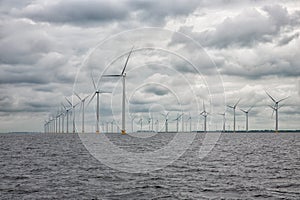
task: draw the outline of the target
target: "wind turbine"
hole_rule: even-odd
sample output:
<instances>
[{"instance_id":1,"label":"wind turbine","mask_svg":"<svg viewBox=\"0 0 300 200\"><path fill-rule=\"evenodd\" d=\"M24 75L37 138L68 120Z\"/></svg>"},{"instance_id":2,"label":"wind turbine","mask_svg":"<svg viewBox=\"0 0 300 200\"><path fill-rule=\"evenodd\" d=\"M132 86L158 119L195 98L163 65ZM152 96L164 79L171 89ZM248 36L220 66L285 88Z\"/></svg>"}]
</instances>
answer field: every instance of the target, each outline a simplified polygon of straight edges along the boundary
<instances>
[{"instance_id":1,"label":"wind turbine","mask_svg":"<svg viewBox=\"0 0 300 200\"><path fill-rule=\"evenodd\" d=\"M156 131L158 134L159 126L159 121L158 118L155 122L156 127Z\"/></svg>"},{"instance_id":2,"label":"wind turbine","mask_svg":"<svg viewBox=\"0 0 300 200\"><path fill-rule=\"evenodd\" d=\"M179 114L181 115L177 114L177 118L173 120L176 121L176 132L178 132L179 128L178 129L179 123L180 118L184 115L183 114Z\"/></svg>"},{"instance_id":3,"label":"wind turbine","mask_svg":"<svg viewBox=\"0 0 300 200\"><path fill-rule=\"evenodd\" d=\"M97 88L95 82L92 75L91 76L93 85L95 92L94 90L93 95L90 99L88 103L88 106L94 98L96 96L97 96L97 100L96 115L96 133L99 133L99 98L100 100L99 94L102 93L109 93L111 92L107 92L100 90L99 89L97 84Z\"/></svg>"},{"instance_id":4,"label":"wind turbine","mask_svg":"<svg viewBox=\"0 0 300 200\"><path fill-rule=\"evenodd\" d=\"M168 118L169 112L166 113L168 114L166 114L161 113L161 116L162 114L165 118L165 132L168 132Z\"/></svg>"},{"instance_id":5,"label":"wind turbine","mask_svg":"<svg viewBox=\"0 0 300 200\"><path fill-rule=\"evenodd\" d=\"M133 116L131 119L131 126L132 134L134 131L133 124L134 120L136 117L137 116Z\"/></svg>"},{"instance_id":6,"label":"wind turbine","mask_svg":"<svg viewBox=\"0 0 300 200\"><path fill-rule=\"evenodd\" d=\"M81 102L82 114L82 133L84 133L84 115L85 101L90 95L85 96L87 97L81 98L75 91L74 93L78 98Z\"/></svg>"},{"instance_id":7,"label":"wind turbine","mask_svg":"<svg viewBox=\"0 0 300 200\"><path fill-rule=\"evenodd\" d=\"M273 105L275 106L268 106L271 107L273 110L273 114L275 110L275 113L276 116L275 121L276 119L275 123L275 131L277 134L278 130L278 109L280 108L279 105L280 102L290 97L286 97L282 99L281 99L278 101L275 100L270 94L266 92L266 93L275 104Z\"/></svg>"},{"instance_id":8,"label":"wind turbine","mask_svg":"<svg viewBox=\"0 0 300 200\"><path fill-rule=\"evenodd\" d=\"M140 130L142 131L143 130L143 126L142 125L143 119L141 117L138 123L140 123L140 128L141 126Z\"/></svg>"},{"instance_id":9,"label":"wind turbine","mask_svg":"<svg viewBox=\"0 0 300 200\"><path fill-rule=\"evenodd\" d=\"M78 102L77 104L73 104L65 97L67 101L72 108L73 122L73 133L75 133L75 128L76 130L75 123L75 114L76 114L75 110L76 106L80 103Z\"/></svg>"},{"instance_id":10,"label":"wind turbine","mask_svg":"<svg viewBox=\"0 0 300 200\"><path fill-rule=\"evenodd\" d=\"M121 73L121 74L104 75L102 76L105 77L122 77L123 92L122 97L122 128L121 132L122 134L126 134L125 123L125 105L126 91L125 82L126 74L125 70L127 66L128 62L128 61L133 50L133 46L131 50L132 51L130 51L125 63L125 64Z\"/></svg>"},{"instance_id":11,"label":"wind turbine","mask_svg":"<svg viewBox=\"0 0 300 200\"><path fill-rule=\"evenodd\" d=\"M248 110L244 110L240 108L241 111L245 113L246 117L246 132L248 132L248 115L249 111L254 107L252 105Z\"/></svg>"},{"instance_id":12,"label":"wind turbine","mask_svg":"<svg viewBox=\"0 0 300 200\"><path fill-rule=\"evenodd\" d=\"M67 109L63 103L61 103L64 108L66 112L67 120L67 122L66 127L67 125L66 129L66 133L69 133L69 112L72 108L73 107L68 108Z\"/></svg>"},{"instance_id":13,"label":"wind turbine","mask_svg":"<svg viewBox=\"0 0 300 200\"><path fill-rule=\"evenodd\" d=\"M182 119L182 130L180 131L184 132L184 113L182 111L181 121Z\"/></svg>"},{"instance_id":14,"label":"wind turbine","mask_svg":"<svg viewBox=\"0 0 300 200\"><path fill-rule=\"evenodd\" d=\"M191 133L192 131L192 119L190 113L189 114L188 120L189 122L189 127Z\"/></svg>"},{"instance_id":15,"label":"wind turbine","mask_svg":"<svg viewBox=\"0 0 300 200\"><path fill-rule=\"evenodd\" d=\"M226 106L233 109L234 119L233 129L235 133L236 118L235 115L235 110L240 100L240 99L235 103L237 104L232 105L234 106L228 105Z\"/></svg>"},{"instance_id":16,"label":"wind turbine","mask_svg":"<svg viewBox=\"0 0 300 200\"><path fill-rule=\"evenodd\" d=\"M151 128L151 123L152 119L150 116L148 119L148 122L149 132Z\"/></svg>"},{"instance_id":17,"label":"wind turbine","mask_svg":"<svg viewBox=\"0 0 300 200\"><path fill-rule=\"evenodd\" d=\"M222 129L223 127L223 132L227 131L225 130L226 128L225 122L226 124L225 111L224 113L220 113L217 115L222 115L223 117L223 125Z\"/></svg>"},{"instance_id":18,"label":"wind turbine","mask_svg":"<svg viewBox=\"0 0 300 200\"><path fill-rule=\"evenodd\" d=\"M207 132L207 126L206 125L207 117L209 113L206 111L204 101L203 102L203 111L199 114L202 115L204 118L204 132Z\"/></svg>"}]
</instances>

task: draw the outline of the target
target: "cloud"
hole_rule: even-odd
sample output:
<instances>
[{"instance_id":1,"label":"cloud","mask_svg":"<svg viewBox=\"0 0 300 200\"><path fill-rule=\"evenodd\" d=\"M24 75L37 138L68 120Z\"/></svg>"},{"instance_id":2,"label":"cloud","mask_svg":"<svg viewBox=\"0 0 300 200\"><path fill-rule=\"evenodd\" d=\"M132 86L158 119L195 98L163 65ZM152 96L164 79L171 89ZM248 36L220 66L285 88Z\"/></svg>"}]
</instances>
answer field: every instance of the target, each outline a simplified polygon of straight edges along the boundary
<instances>
[{"instance_id":1,"label":"cloud","mask_svg":"<svg viewBox=\"0 0 300 200\"><path fill-rule=\"evenodd\" d=\"M156 95L161 96L165 95L169 93L168 89L165 88L158 85L153 85L146 87L144 90L144 92Z\"/></svg>"},{"instance_id":2,"label":"cloud","mask_svg":"<svg viewBox=\"0 0 300 200\"><path fill-rule=\"evenodd\" d=\"M293 25L291 19L297 15L293 14L289 14L286 8L282 6L278 5L265 6L260 9L254 8L249 8L245 9L237 15L233 17L228 17L224 19L221 23L217 24L214 28L199 32L193 30L193 27L189 26L184 26L180 27L179 31L188 35L190 35L198 41L202 45L210 47L221 48L233 47L238 46L242 47L253 46L261 42L272 42L272 37L278 35L283 27L287 27ZM175 40L174 43L181 42Z\"/></svg>"},{"instance_id":3,"label":"cloud","mask_svg":"<svg viewBox=\"0 0 300 200\"><path fill-rule=\"evenodd\" d=\"M39 2L35 4L33 3L27 6L20 10L14 10L13 14L20 17L26 17L31 19L35 21L40 21L54 23L68 23L73 24L84 25L96 22L110 22L116 20L122 20L128 17L128 9L124 2L120 1L112 1L96 0L92 0L88 2L77 0L62 0L60 1L47 2L45 3Z\"/></svg>"}]
</instances>

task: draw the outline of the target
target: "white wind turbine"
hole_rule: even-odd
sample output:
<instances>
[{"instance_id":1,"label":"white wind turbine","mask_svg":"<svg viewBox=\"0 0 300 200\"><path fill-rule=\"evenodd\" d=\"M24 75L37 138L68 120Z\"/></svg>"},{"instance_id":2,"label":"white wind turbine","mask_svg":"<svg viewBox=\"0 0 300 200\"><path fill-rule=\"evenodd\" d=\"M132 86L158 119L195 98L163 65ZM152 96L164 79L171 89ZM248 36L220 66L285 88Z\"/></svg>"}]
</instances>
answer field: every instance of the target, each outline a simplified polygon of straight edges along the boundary
<instances>
[{"instance_id":1,"label":"white wind turbine","mask_svg":"<svg viewBox=\"0 0 300 200\"><path fill-rule=\"evenodd\" d=\"M73 107L67 108L66 107L63 103L60 104L64 107L67 118L66 131L66 133L69 133L69 114L71 113L69 113L72 108Z\"/></svg>"},{"instance_id":2,"label":"white wind turbine","mask_svg":"<svg viewBox=\"0 0 300 200\"><path fill-rule=\"evenodd\" d=\"M169 112L166 113L168 114L166 114L161 113L161 116L162 114L165 118L165 132L168 132L168 118Z\"/></svg>"},{"instance_id":3,"label":"white wind turbine","mask_svg":"<svg viewBox=\"0 0 300 200\"><path fill-rule=\"evenodd\" d=\"M203 111L199 114L202 115L204 118L204 132L207 132L207 128L206 123L207 125L206 121L207 123L207 117L209 113L206 111L204 101L203 103Z\"/></svg>"},{"instance_id":4,"label":"white wind turbine","mask_svg":"<svg viewBox=\"0 0 300 200\"><path fill-rule=\"evenodd\" d=\"M125 123L125 106L126 90L125 84L126 74L125 70L127 66L127 64L128 62L131 54L133 50L133 46L131 50L132 51L130 51L125 63L125 64L121 73L121 74L104 75L102 76L105 77L122 77L123 92L122 95L122 128L121 132L122 134L126 134Z\"/></svg>"},{"instance_id":5,"label":"white wind turbine","mask_svg":"<svg viewBox=\"0 0 300 200\"><path fill-rule=\"evenodd\" d=\"M133 116L131 119L131 130L133 134L134 130L133 124L134 120L136 117L137 116Z\"/></svg>"},{"instance_id":6,"label":"white wind turbine","mask_svg":"<svg viewBox=\"0 0 300 200\"><path fill-rule=\"evenodd\" d=\"M140 120L137 122L140 123L140 131L144 130L143 129L143 123L142 125L143 119L141 117Z\"/></svg>"},{"instance_id":7,"label":"white wind turbine","mask_svg":"<svg viewBox=\"0 0 300 200\"><path fill-rule=\"evenodd\" d=\"M71 103L66 97L65 97L67 101L72 108L73 123L73 133L77 132L76 131L75 122L75 117L76 113L75 109L76 107L79 103L79 102L76 104Z\"/></svg>"},{"instance_id":8,"label":"white wind turbine","mask_svg":"<svg viewBox=\"0 0 300 200\"><path fill-rule=\"evenodd\" d=\"M176 121L176 132L180 131L179 130L179 122L180 118L184 115L183 114L179 114L181 115L177 114L177 118L173 120Z\"/></svg>"},{"instance_id":9,"label":"white wind turbine","mask_svg":"<svg viewBox=\"0 0 300 200\"><path fill-rule=\"evenodd\" d=\"M273 105L275 106L268 106L271 107L273 110L273 114L275 110L275 117L276 115L275 122L275 130L277 134L278 131L278 109L280 108L279 105L280 102L290 97L287 97L283 98L278 101L275 100L270 94L266 92L266 93L275 104Z\"/></svg>"},{"instance_id":10,"label":"white wind turbine","mask_svg":"<svg viewBox=\"0 0 300 200\"><path fill-rule=\"evenodd\" d=\"M225 131L226 127L225 128L226 124L226 118L225 114L226 116L225 112L223 113L222 113L217 114L223 116L223 125L222 129L224 129L221 131L225 132L226 130Z\"/></svg>"},{"instance_id":11,"label":"white wind turbine","mask_svg":"<svg viewBox=\"0 0 300 200\"><path fill-rule=\"evenodd\" d=\"M158 118L155 122L156 128L156 132L160 131L159 130L159 121Z\"/></svg>"},{"instance_id":12,"label":"white wind turbine","mask_svg":"<svg viewBox=\"0 0 300 200\"><path fill-rule=\"evenodd\" d=\"M94 98L96 96L97 96L97 100L96 113L96 133L99 133L99 108L100 110L99 105L100 107L99 103L100 97L99 98L100 93L110 93L112 92L108 92L100 90L99 91L98 85L98 83L96 87L96 85L92 75L91 75L93 86L95 91L94 91L92 96L89 101L88 104L89 105Z\"/></svg>"},{"instance_id":13,"label":"white wind turbine","mask_svg":"<svg viewBox=\"0 0 300 200\"><path fill-rule=\"evenodd\" d=\"M191 114L189 112L189 116L187 120L189 121L189 127L191 133L192 131L192 121Z\"/></svg>"},{"instance_id":14,"label":"white wind turbine","mask_svg":"<svg viewBox=\"0 0 300 200\"><path fill-rule=\"evenodd\" d=\"M246 117L246 132L248 132L248 115L249 111L254 107L252 105L248 110L244 110L240 108L241 111L245 113Z\"/></svg>"},{"instance_id":15,"label":"white wind turbine","mask_svg":"<svg viewBox=\"0 0 300 200\"><path fill-rule=\"evenodd\" d=\"M75 91L74 93L78 98L81 102L82 116L82 133L84 133L84 119L85 105L85 101L90 95L85 96L87 97L81 98Z\"/></svg>"},{"instance_id":16,"label":"white wind turbine","mask_svg":"<svg viewBox=\"0 0 300 200\"><path fill-rule=\"evenodd\" d=\"M203 102L203 111L199 114L202 115L204 118L204 131L206 134L206 126L207 128L206 124L206 120L209 113L207 111L206 113L204 101Z\"/></svg>"},{"instance_id":17,"label":"white wind turbine","mask_svg":"<svg viewBox=\"0 0 300 200\"><path fill-rule=\"evenodd\" d=\"M235 111L238 104L240 100L240 99L235 103L237 104L232 105L234 106L228 105L226 106L233 109L234 120L233 129L234 133L235 132L236 118Z\"/></svg>"}]
</instances>

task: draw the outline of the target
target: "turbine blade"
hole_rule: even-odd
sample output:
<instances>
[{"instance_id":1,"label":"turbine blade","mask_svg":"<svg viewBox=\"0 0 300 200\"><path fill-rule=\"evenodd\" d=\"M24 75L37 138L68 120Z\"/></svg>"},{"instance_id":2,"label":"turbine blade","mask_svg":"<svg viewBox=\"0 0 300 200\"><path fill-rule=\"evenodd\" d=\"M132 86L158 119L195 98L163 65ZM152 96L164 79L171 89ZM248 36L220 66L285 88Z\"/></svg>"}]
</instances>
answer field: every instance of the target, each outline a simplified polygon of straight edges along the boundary
<instances>
[{"instance_id":1,"label":"turbine blade","mask_svg":"<svg viewBox=\"0 0 300 200\"><path fill-rule=\"evenodd\" d=\"M273 102L276 103L276 101L269 93L265 91L266 93Z\"/></svg>"},{"instance_id":2,"label":"turbine blade","mask_svg":"<svg viewBox=\"0 0 300 200\"><path fill-rule=\"evenodd\" d=\"M248 112L240 108L241 111L245 113Z\"/></svg>"},{"instance_id":3,"label":"turbine blade","mask_svg":"<svg viewBox=\"0 0 300 200\"><path fill-rule=\"evenodd\" d=\"M88 106L94 98L96 94L96 92L95 92L89 101L87 105Z\"/></svg>"},{"instance_id":4,"label":"turbine blade","mask_svg":"<svg viewBox=\"0 0 300 200\"><path fill-rule=\"evenodd\" d=\"M71 107L72 105L72 103L66 98L68 97L65 97L66 101L70 104Z\"/></svg>"},{"instance_id":5,"label":"turbine blade","mask_svg":"<svg viewBox=\"0 0 300 200\"><path fill-rule=\"evenodd\" d=\"M233 109L235 107L228 105L226 106Z\"/></svg>"},{"instance_id":6,"label":"turbine blade","mask_svg":"<svg viewBox=\"0 0 300 200\"><path fill-rule=\"evenodd\" d=\"M83 100L85 100L92 94L90 94L86 96Z\"/></svg>"},{"instance_id":7,"label":"turbine blade","mask_svg":"<svg viewBox=\"0 0 300 200\"><path fill-rule=\"evenodd\" d=\"M267 105L271 108L273 109L271 110L275 110L275 107L274 107L270 105Z\"/></svg>"},{"instance_id":8,"label":"turbine blade","mask_svg":"<svg viewBox=\"0 0 300 200\"><path fill-rule=\"evenodd\" d=\"M125 64L121 73L121 75L124 75L125 70L127 66L127 64L129 60L129 58L133 50L134 46L133 46L130 52L129 53L129 54L126 60Z\"/></svg>"},{"instance_id":9,"label":"turbine blade","mask_svg":"<svg viewBox=\"0 0 300 200\"><path fill-rule=\"evenodd\" d=\"M235 109L236 107L240 101L242 99L239 99L234 106Z\"/></svg>"},{"instance_id":10,"label":"turbine blade","mask_svg":"<svg viewBox=\"0 0 300 200\"><path fill-rule=\"evenodd\" d=\"M81 102L82 100L78 94L74 91L74 94L78 97Z\"/></svg>"},{"instance_id":11,"label":"turbine blade","mask_svg":"<svg viewBox=\"0 0 300 200\"><path fill-rule=\"evenodd\" d=\"M288 98L290 98L288 97L290 96L286 97L278 101L278 103Z\"/></svg>"},{"instance_id":12,"label":"turbine blade","mask_svg":"<svg viewBox=\"0 0 300 200\"><path fill-rule=\"evenodd\" d=\"M99 91L99 93L111 93L113 92L105 91Z\"/></svg>"},{"instance_id":13,"label":"turbine blade","mask_svg":"<svg viewBox=\"0 0 300 200\"><path fill-rule=\"evenodd\" d=\"M97 88L93 77L91 73L92 82L95 90L97 90Z\"/></svg>"},{"instance_id":14,"label":"turbine blade","mask_svg":"<svg viewBox=\"0 0 300 200\"><path fill-rule=\"evenodd\" d=\"M248 112L255 106L253 105L246 111Z\"/></svg>"},{"instance_id":15,"label":"turbine blade","mask_svg":"<svg viewBox=\"0 0 300 200\"><path fill-rule=\"evenodd\" d=\"M108 75L102 75L102 77L120 77L122 75L115 75L117 74L113 75L115 74L110 74Z\"/></svg>"},{"instance_id":16,"label":"turbine blade","mask_svg":"<svg viewBox=\"0 0 300 200\"><path fill-rule=\"evenodd\" d=\"M62 102L61 104L66 111L66 108L64 104Z\"/></svg>"}]
</instances>

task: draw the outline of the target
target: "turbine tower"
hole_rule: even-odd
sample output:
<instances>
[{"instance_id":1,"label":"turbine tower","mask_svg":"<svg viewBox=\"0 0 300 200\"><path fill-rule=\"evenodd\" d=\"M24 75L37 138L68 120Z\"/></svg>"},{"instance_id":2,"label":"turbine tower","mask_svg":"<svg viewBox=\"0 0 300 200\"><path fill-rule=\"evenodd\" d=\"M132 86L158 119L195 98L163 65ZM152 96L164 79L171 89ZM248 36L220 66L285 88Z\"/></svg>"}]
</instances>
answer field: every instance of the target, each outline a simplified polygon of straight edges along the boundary
<instances>
[{"instance_id":1,"label":"turbine tower","mask_svg":"<svg viewBox=\"0 0 300 200\"><path fill-rule=\"evenodd\" d=\"M82 114L82 133L84 133L84 115L85 101L90 95L85 96L87 97L81 98L75 91L74 93L78 98L81 102Z\"/></svg>"},{"instance_id":2,"label":"turbine tower","mask_svg":"<svg viewBox=\"0 0 300 200\"><path fill-rule=\"evenodd\" d=\"M206 125L207 117L209 113L207 112L206 111L204 101L203 103L203 111L199 114L202 115L204 118L204 132L207 132L207 126Z\"/></svg>"},{"instance_id":3,"label":"turbine tower","mask_svg":"<svg viewBox=\"0 0 300 200\"><path fill-rule=\"evenodd\" d=\"M248 132L248 115L249 111L254 107L252 106L247 110L240 109L241 111L245 113L246 117L246 132Z\"/></svg>"},{"instance_id":4,"label":"turbine tower","mask_svg":"<svg viewBox=\"0 0 300 200\"><path fill-rule=\"evenodd\" d=\"M237 103L232 106L231 105L227 105L228 107L233 109L234 121L233 128L234 134L235 132L236 118L235 114L235 110L240 100L240 99L236 102Z\"/></svg>"},{"instance_id":5,"label":"turbine tower","mask_svg":"<svg viewBox=\"0 0 300 200\"><path fill-rule=\"evenodd\" d=\"M266 93L274 103L274 106L268 106L271 107L273 110L273 114L275 110L276 119L275 117L275 132L278 133L278 109L280 108L279 105L280 102L290 97L286 97L282 99L281 99L278 101L275 100L270 94L266 92Z\"/></svg>"},{"instance_id":6,"label":"turbine tower","mask_svg":"<svg viewBox=\"0 0 300 200\"><path fill-rule=\"evenodd\" d=\"M105 77L122 77L123 92L122 97L122 128L121 132L122 134L126 134L125 123L125 105L126 91L125 82L126 74L125 70L127 66L128 62L128 61L133 50L133 46L131 50L132 51L130 51L125 63L125 64L121 73L122 74L105 75L102 76Z\"/></svg>"}]
</instances>

